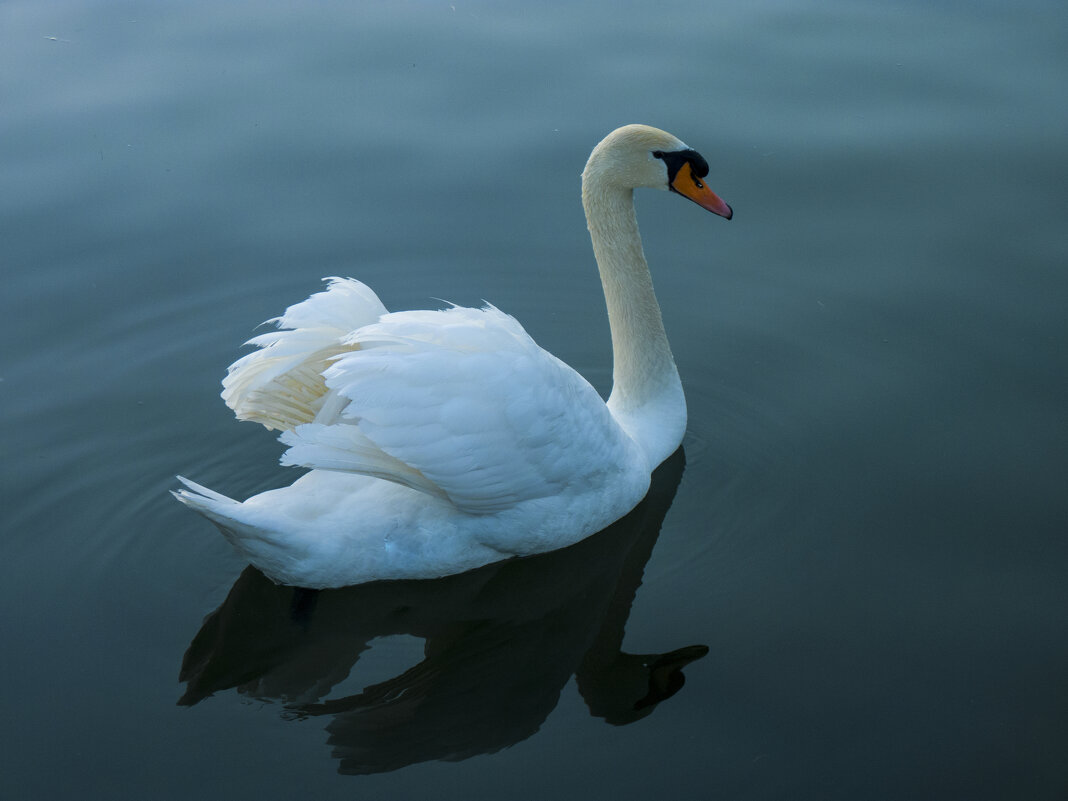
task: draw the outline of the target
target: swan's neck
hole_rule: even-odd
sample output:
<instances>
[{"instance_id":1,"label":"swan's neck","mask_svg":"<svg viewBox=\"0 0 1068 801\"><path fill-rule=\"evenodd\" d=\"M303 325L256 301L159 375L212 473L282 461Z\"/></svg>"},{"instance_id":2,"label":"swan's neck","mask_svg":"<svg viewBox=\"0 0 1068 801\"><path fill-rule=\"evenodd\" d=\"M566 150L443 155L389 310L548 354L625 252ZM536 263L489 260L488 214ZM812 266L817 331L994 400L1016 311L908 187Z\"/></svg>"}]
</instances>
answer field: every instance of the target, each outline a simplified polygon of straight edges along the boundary
<instances>
[{"instance_id":1,"label":"swan's neck","mask_svg":"<svg viewBox=\"0 0 1068 801\"><path fill-rule=\"evenodd\" d=\"M606 301L613 346L613 389L607 405L615 418L642 448L653 467L672 454L681 442L686 423L686 413L681 384L671 352L643 250L635 214L632 189L602 184L594 173L584 175L583 202Z\"/></svg>"}]
</instances>

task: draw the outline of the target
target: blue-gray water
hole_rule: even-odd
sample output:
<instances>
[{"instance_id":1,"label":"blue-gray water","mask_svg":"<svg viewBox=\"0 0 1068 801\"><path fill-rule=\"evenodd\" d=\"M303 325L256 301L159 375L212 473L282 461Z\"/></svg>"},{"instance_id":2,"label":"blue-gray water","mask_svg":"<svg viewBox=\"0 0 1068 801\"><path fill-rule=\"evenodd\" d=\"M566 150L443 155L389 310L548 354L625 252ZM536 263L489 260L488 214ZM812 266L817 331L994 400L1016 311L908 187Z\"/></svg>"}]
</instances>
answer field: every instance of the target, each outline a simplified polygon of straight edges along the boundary
<instances>
[{"instance_id":1,"label":"blue-gray water","mask_svg":"<svg viewBox=\"0 0 1068 801\"><path fill-rule=\"evenodd\" d=\"M8 798L384 798L1061 799L1068 793L1068 447L1066 330L1068 169L1068 14L1063 3L755 2L513 4L465 2L328 3L8 2L0 4L0 422L4 444L0 552L4 701L0 786ZM452 580L308 595L275 588L242 564L215 530L168 497L177 472L239 497L293 480L268 432L234 420L218 396L220 376L257 325L338 273L364 279L392 309L487 300L518 317L537 340L607 391L611 357L602 301L578 198L578 176L591 146L612 127L636 120L671 130L711 161L710 184L737 212L730 224L663 192L639 196L639 220L691 413L684 454L658 475L657 494L625 522L573 551Z\"/></svg>"}]
</instances>

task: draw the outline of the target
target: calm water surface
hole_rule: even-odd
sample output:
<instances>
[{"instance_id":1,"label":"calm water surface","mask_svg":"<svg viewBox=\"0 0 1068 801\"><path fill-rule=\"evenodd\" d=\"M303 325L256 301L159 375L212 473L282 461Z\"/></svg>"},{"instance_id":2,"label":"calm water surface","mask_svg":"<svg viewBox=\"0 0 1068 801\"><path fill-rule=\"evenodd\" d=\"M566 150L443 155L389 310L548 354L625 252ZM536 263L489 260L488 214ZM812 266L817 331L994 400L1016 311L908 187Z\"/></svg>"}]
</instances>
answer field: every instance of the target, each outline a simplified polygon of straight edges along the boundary
<instances>
[{"instance_id":1,"label":"calm water surface","mask_svg":"<svg viewBox=\"0 0 1068 801\"><path fill-rule=\"evenodd\" d=\"M2 468L3 796L14 798L433 798L1057 799L1068 793L1068 527L1065 327L1068 187L1067 12L1062 3L693 3L627 4L10 2L0 5L0 203ZM661 469L649 499L619 524L571 550L449 579L318 593L276 588L239 560L213 528L168 497L177 472L238 497L292 481L270 433L235 421L218 397L219 378L256 326L337 273L362 278L394 309L488 300L519 318L536 339L608 391L610 356L606 320L578 197L578 175L593 144L615 126L636 120L672 130L711 161L710 183L737 211L729 225L663 192L639 196L639 219L691 412L684 452Z\"/></svg>"}]
</instances>

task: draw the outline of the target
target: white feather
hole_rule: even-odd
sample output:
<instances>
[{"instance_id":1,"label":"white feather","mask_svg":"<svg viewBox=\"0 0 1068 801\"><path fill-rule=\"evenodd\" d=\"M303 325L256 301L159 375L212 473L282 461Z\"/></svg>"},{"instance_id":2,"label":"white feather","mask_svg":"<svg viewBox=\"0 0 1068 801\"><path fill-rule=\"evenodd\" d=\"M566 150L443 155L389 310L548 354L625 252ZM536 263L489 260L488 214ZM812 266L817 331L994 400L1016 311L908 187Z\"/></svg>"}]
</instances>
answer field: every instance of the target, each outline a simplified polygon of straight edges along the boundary
<instances>
[{"instance_id":1,"label":"white feather","mask_svg":"<svg viewBox=\"0 0 1068 801\"><path fill-rule=\"evenodd\" d=\"M245 342L260 348L232 364L224 381L222 397L239 419L259 422L271 429L287 430L314 419L322 406L326 392L322 373L333 357L355 347L343 340L355 329L376 320L387 311L373 291L359 281L333 277L327 279L328 289L286 309L285 315L266 321L278 325L282 330L259 335Z\"/></svg>"}]
</instances>

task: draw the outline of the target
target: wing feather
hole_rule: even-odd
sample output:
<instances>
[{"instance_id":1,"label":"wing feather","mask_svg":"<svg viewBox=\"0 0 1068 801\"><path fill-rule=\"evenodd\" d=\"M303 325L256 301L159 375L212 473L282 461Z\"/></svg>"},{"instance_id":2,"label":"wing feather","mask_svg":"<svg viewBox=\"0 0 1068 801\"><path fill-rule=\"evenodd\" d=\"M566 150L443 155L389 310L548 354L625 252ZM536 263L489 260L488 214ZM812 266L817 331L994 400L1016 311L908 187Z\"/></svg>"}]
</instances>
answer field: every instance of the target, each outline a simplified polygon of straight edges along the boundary
<instances>
[{"instance_id":1,"label":"wing feather","mask_svg":"<svg viewBox=\"0 0 1068 801\"><path fill-rule=\"evenodd\" d=\"M301 425L281 438L289 447L283 462L317 468L349 470L388 479L450 500L457 507L474 514L492 513L526 501L582 490L604 479L603 472L625 460L625 438L595 390L576 372L536 345L516 320L489 305L481 310L458 307L444 310L392 313L350 334L343 342L352 349L335 355L323 373L326 387L348 400L335 425Z\"/></svg>"},{"instance_id":2,"label":"wing feather","mask_svg":"<svg viewBox=\"0 0 1068 801\"><path fill-rule=\"evenodd\" d=\"M282 434L279 440L290 446L280 460L283 465L308 466L312 464L319 469L355 472L399 483L428 494L447 499L443 490L413 468L382 451L353 425L308 423Z\"/></svg>"},{"instance_id":3,"label":"wing feather","mask_svg":"<svg viewBox=\"0 0 1068 801\"><path fill-rule=\"evenodd\" d=\"M322 374L334 357L358 346L346 342L348 335L356 329L374 322L388 312L370 288L356 280L331 277L326 290L288 308L282 316L268 321L283 329L257 336L244 343L259 348L231 364L223 384L222 397L239 419L259 422L270 429L289 430L300 424L312 422L321 409L328 391Z\"/></svg>"}]
</instances>

